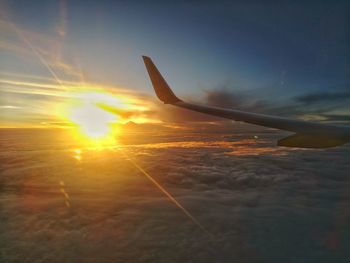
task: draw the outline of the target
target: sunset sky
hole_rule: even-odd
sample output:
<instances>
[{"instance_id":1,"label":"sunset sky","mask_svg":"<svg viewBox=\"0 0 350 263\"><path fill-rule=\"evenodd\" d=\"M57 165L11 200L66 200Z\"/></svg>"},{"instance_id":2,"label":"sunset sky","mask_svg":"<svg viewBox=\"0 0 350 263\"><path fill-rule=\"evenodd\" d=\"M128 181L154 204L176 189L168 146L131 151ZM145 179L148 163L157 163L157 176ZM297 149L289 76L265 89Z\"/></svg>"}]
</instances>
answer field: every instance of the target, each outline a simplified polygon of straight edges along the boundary
<instances>
[{"instance_id":1,"label":"sunset sky","mask_svg":"<svg viewBox=\"0 0 350 263\"><path fill-rule=\"evenodd\" d=\"M143 54L151 58L178 97L185 101L328 124L350 125L350 1L282 1L240 0L190 1L24 0L0 0L0 262L172 262L309 263L331 262L349 263L350 253L350 144L321 149L316 147L340 145L349 140L344 128L289 122L276 118L258 118L252 113L249 121L283 129L298 126L294 135L289 132L219 118L164 104L156 97L142 59ZM282 142L289 139L298 146L315 148L284 147ZM177 106L194 107L189 104L177 102Z\"/></svg>"},{"instance_id":2,"label":"sunset sky","mask_svg":"<svg viewBox=\"0 0 350 263\"><path fill-rule=\"evenodd\" d=\"M123 1L34 1L26 6L27 1L1 1L0 39L0 127L39 127L69 125L72 105L84 102L88 96L94 104L105 104L113 108L116 122L175 122L179 120L177 111L162 107L155 99L140 55L148 55L153 59L179 96L200 102L265 113L321 121L344 122L349 121L350 105L349 77L350 73L349 30L349 16L350 6L345 0L335 3L297 4L292 1L282 4L262 4L258 2L247 4L229 1L218 4L203 1L199 6L195 1L178 1L168 5L159 1L139 2ZM160 108L168 113L160 113Z\"/></svg>"}]
</instances>

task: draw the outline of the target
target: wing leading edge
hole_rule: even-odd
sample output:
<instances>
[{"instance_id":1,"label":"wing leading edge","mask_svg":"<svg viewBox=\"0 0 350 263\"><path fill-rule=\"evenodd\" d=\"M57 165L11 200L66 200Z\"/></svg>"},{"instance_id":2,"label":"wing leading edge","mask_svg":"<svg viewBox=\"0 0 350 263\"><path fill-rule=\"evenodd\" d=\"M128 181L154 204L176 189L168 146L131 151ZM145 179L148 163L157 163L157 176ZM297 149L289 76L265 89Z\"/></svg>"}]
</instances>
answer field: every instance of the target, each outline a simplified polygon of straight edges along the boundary
<instances>
[{"instance_id":1,"label":"wing leading edge","mask_svg":"<svg viewBox=\"0 0 350 263\"><path fill-rule=\"evenodd\" d=\"M190 110L199 112L215 116L272 128L294 132L295 134L277 141L279 146L310 148L325 148L338 146L350 141L350 128L343 126L327 125L280 117L254 113L230 109L209 106L191 103L187 103L179 99L173 92L157 68L149 57L143 55L143 59L157 97L166 104L169 104Z\"/></svg>"}]
</instances>

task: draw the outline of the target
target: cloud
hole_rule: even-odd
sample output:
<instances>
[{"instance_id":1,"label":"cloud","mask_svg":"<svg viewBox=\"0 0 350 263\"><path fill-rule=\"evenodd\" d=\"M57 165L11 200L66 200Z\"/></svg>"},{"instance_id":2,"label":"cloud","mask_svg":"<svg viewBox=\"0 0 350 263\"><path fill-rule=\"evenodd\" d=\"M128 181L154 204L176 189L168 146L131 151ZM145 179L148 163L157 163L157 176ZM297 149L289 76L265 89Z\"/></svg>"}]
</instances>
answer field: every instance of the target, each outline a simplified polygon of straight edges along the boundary
<instances>
[{"instance_id":1,"label":"cloud","mask_svg":"<svg viewBox=\"0 0 350 263\"><path fill-rule=\"evenodd\" d=\"M151 118L155 116L156 114L157 113L153 110L138 110L128 109L118 108L114 106L102 104L103 103L100 103L96 105L100 106L99 107L107 111L117 115L122 118L126 120L136 118L143 117L147 118Z\"/></svg>"},{"instance_id":2,"label":"cloud","mask_svg":"<svg viewBox=\"0 0 350 263\"><path fill-rule=\"evenodd\" d=\"M224 119L220 118L188 110L180 108L170 105L157 105L156 108L157 114L160 120L164 121L165 122L184 123L189 122L210 122L227 121Z\"/></svg>"},{"instance_id":3,"label":"cloud","mask_svg":"<svg viewBox=\"0 0 350 263\"><path fill-rule=\"evenodd\" d=\"M206 91L203 103L215 106L230 108L251 112L275 115L313 120L317 121L321 120L334 121L347 121L350 114L350 110L348 102L350 99L350 92L348 91L321 92L309 93L282 101L275 101L258 99L244 92L235 91L235 92L230 91L228 87L224 88L209 90ZM330 112L341 109L344 112L349 112L349 115L344 114L333 114Z\"/></svg>"},{"instance_id":4,"label":"cloud","mask_svg":"<svg viewBox=\"0 0 350 263\"><path fill-rule=\"evenodd\" d=\"M194 103L207 104L213 106L231 108L255 112L261 112L267 106L264 101L259 100L255 100L252 98L250 98L242 93L232 92L223 88L219 88L221 89L205 90L202 100L197 101L193 101ZM165 105L160 103L157 100L154 104L154 110L157 114L159 119L165 122L183 123L190 122L219 122L227 122L231 123L233 121L226 119L222 118L213 116L188 110L170 105ZM185 101L191 102L191 99L184 98Z\"/></svg>"},{"instance_id":5,"label":"cloud","mask_svg":"<svg viewBox=\"0 0 350 263\"><path fill-rule=\"evenodd\" d=\"M5 55L12 54L16 55L16 59L12 59L12 63L14 62L20 64L24 62L30 67L37 70L43 67L48 69L47 74L59 80L74 80L78 79L81 80L85 77L81 69L74 65L72 57L63 49L64 39L67 29L67 10L65 1L63 0L59 4L59 20L56 26L56 36L49 35L40 33L25 29L14 23L4 16L5 19L0 19L0 28L2 31L4 40L0 42L0 49L6 50Z\"/></svg>"},{"instance_id":6,"label":"cloud","mask_svg":"<svg viewBox=\"0 0 350 263\"><path fill-rule=\"evenodd\" d=\"M120 108L109 107L109 105L105 105L106 109L121 117L122 121L136 120L141 121L150 121L149 118L153 118L157 121L156 113L150 107L153 103L151 98L142 94L138 94L128 89L114 86L107 86L96 83L67 80L61 80L60 84L56 82L53 78L42 77L4 72L0 72L1 79L0 82L0 106L12 105L17 107L17 114L6 112L0 119L6 119L6 124L12 118L11 123L15 126L25 124L34 124L35 119L34 115L40 114L44 119L39 122L61 122L62 118L60 110L63 110L71 106L75 103L87 100L92 100L96 102L102 102L120 104ZM119 100L121 103L114 103Z\"/></svg>"},{"instance_id":7,"label":"cloud","mask_svg":"<svg viewBox=\"0 0 350 263\"><path fill-rule=\"evenodd\" d=\"M19 109L20 107L12 105L0 105L0 108L3 109Z\"/></svg>"},{"instance_id":8,"label":"cloud","mask_svg":"<svg viewBox=\"0 0 350 263\"><path fill-rule=\"evenodd\" d=\"M298 103L299 102L307 104L324 103L334 103L346 101L350 100L350 91L338 91L336 92L317 92L311 93L296 97L295 99Z\"/></svg>"},{"instance_id":9,"label":"cloud","mask_svg":"<svg viewBox=\"0 0 350 263\"><path fill-rule=\"evenodd\" d=\"M191 262L195 254L195 262L280 262L287 258L296 263L307 255L311 261L340 262L349 257L349 239L346 226L349 216L347 195L349 184L348 176L350 147L346 146L327 150L305 150L274 147L276 139L283 134L273 132L257 134L259 138L252 141L252 135L239 132L209 134L190 131L150 129L124 135L133 143L118 144L113 148L95 150L72 144L68 131L24 130L1 130L2 146L0 151L1 173L0 183L1 209L0 261L34 262L39 258L44 261L131 262ZM212 234L211 238L193 223L172 203L130 162L130 158L146 171L169 192ZM329 245L333 241L339 245L335 248ZM68 197L70 208L64 203ZM78 151L81 158L75 158Z\"/></svg>"},{"instance_id":10,"label":"cloud","mask_svg":"<svg viewBox=\"0 0 350 263\"><path fill-rule=\"evenodd\" d=\"M350 122L350 114L346 115L342 114L337 115L329 114L323 114L323 116L329 120L336 121L343 121Z\"/></svg>"},{"instance_id":11,"label":"cloud","mask_svg":"<svg viewBox=\"0 0 350 263\"><path fill-rule=\"evenodd\" d=\"M243 103L244 99L243 95L238 93L234 93L224 89L215 89L213 90L207 90L206 93L206 99L207 103L213 105L213 106L230 107L236 106L237 107L241 107Z\"/></svg>"},{"instance_id":12,"label":"cloud","mask_svg":"<svg viewBox=\"0 0 350 263\"><path fill-rule=\"evenodd\" d=\"M67 33L67 26L68 22L67 17L67 4L65 0L60 0L59 3L59 20L57 26L57 32L59 36L64 37Z\"/></svg>"},{"instance_id":13,"label":"cloud","mask_svg":"<svg viewBox=\"0 0 350 263\"><path fill-rule=\"evenodd\" d=\"M205 98L207 104L213 105L213 106L233 108L243 110L257 112L261 112L269 108L269 106L267 102L263 100L257 99L251 96L246 95L244 92L234 92L230 91L226 88L221 88L219 89L207 90Z\"/></svg>"}]
</instances>

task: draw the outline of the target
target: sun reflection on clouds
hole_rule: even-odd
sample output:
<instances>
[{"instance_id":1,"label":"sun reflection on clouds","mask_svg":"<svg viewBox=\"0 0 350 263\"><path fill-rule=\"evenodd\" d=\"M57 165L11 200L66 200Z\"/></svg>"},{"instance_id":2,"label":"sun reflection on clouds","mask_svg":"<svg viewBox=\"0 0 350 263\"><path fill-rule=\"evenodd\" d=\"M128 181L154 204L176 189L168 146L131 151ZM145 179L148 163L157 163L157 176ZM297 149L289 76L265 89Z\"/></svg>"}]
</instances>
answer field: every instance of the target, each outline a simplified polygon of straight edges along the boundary
<instances>
[{"instance_id":1,"label":"sun reflection on clouds","mask_svg":"<svg viewBox=\"0 0 350 263\"><path fill-rule=\"evenodd\" d=\"M73 158L74 158L79 161L80 161L82 157L81 154L82 153L81 149L76 149L72 150L73 152Z\"/></svg>"},{"instance_id":2,"label":"sun reflection on clouds","mask_svg":"<svg viewBox=\"0 0 350 263\"><path fill-rule=\"evenodd\" d=\"M141 148L146 149L165 149L176 148L181 149L187 148L218 149L224 152L224 155L231 156L246 156L269 155L273 155L280 156L285 155L292 151L296 149L300 151L302 150L298 148L292 148L276 147L272 145L267 141L262 139L261 140L249 139L241 139L237 141L183 141L154 143L135 145L129 145L129 147Z\"/></svg>"}]
</instances>

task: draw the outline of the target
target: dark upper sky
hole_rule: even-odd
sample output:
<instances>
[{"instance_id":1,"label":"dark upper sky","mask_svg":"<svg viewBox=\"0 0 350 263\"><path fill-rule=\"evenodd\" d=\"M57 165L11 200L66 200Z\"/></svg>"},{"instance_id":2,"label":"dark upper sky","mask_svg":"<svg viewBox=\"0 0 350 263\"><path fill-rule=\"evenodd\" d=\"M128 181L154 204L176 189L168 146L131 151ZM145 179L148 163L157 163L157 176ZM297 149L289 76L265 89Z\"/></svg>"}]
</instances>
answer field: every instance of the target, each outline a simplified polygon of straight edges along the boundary
<instances>
[{"instance_id":1,"label":"dark upper sky","mask_svg":"<svg viewBox=\"0 0 350 263\"><path fill-rule=\"evenodd\" d=\"M178 1L174 2L158 1L86 1L7 1L3 3L6 18L23 30L52 38L59 43L59 57L67 63L79 66L91 80L112 84L144 92L152 92L139 55L145 54L151 56L174 89L182 96L203 96L207 90L217 89L232 92L243 92L263 100L297 101L306 96L317 96L321 96L322 103L329 103L326 96L331 95L331 103L341 101L338 112L349 113L348 108L344 107L344 100L349 102L350 47L350 1L294 1L192 1ZM41 66L28 68L11 50L2 47L0 67L6 71L48 75L48 71ZM34 44L41 45L39 37Z\"/></svg>"}]
</instances>

